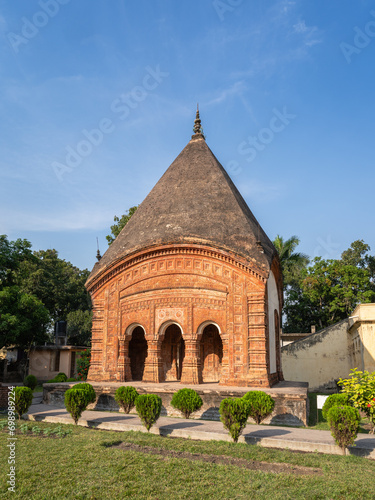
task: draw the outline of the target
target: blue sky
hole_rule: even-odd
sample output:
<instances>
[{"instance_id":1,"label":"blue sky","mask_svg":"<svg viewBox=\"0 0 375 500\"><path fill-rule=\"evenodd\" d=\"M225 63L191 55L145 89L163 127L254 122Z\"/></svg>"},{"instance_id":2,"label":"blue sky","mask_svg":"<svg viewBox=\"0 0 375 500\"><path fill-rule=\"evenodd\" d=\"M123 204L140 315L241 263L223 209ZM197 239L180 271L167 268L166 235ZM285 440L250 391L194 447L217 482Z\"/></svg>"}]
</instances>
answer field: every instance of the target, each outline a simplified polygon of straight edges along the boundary
<instances>
[{"instance_id":1,"label":"blue sky","mask_svg":"<svg viewBox=\"0 0 375 500\"><path fill-rule=\"evenodd\" d=\"M375 254L375 238L372 221L374 198L374 117L375 7L373 1L344 2L340 0L289 1L243 0L112 0L19 0L15 2L0 0L1 49L0 54L0 234L30 239L34 249L57 248L61 257L82 268L91 268L95 262L97 236L102 254L107 248L106 236L115 216L140 203L190 139L197 101L208 145L231 176L269 237L297 235L301 241L300 250L313 257L337 258L355 239L365 239Z\"/></svg>"}]
</instances>

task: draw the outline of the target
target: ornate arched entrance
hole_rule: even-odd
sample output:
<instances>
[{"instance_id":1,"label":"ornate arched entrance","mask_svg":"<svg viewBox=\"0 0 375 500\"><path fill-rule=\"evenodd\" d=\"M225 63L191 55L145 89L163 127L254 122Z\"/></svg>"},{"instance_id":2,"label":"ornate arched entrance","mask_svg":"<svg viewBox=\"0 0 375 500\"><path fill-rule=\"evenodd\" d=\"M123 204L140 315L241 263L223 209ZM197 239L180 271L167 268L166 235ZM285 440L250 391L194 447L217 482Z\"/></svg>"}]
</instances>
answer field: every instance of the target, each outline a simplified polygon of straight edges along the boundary
<instances>
[{"instance_id":1,"label":"ornate arched entrance","mask_svg":"<svg viewBox=\"0 0 375 500\"><path fill-rule=\"evenodd\" d=\"M161 357L163 365L162 381L180 381L183 368L183 362L185 354L185 343L182 334L181 327L176 323L172 323L162 329L164 333L161 345Z\"/></svg>"},{"instance_id":2,"label":"ornate arched entrance","mask_svg":"<svg viewBox=\"0 0 375 500\"><path fill-rule=\"evenodd\" d=\"M129 343L129 353L132 381L142 381L145 363L147 356L148 347L143 328L140 325L134 328L132 333L132 337Z\"/></svg>"},{"instance_id":3,"label":"ornate arched entrance","mask_svg":"<svg viewBox=\"0 0 375 500\"><path fill-rule=\"evenodd\" d=\"M215 324L209 323L203 329L200 339L199 346L201 378L202 382L220 382L221 370L223 354L223 345L218 328Z\"/></svg>"}]
</instances>

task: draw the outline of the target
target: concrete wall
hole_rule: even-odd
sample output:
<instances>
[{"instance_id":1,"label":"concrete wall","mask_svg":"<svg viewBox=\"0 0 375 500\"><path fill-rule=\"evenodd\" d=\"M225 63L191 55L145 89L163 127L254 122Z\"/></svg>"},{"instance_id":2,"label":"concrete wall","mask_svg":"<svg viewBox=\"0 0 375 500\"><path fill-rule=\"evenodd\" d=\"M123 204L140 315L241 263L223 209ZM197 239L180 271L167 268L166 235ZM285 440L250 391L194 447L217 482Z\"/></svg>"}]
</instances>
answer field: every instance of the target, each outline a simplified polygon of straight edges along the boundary
<instances>
[{"instance_id":1,"label":"concrete wall","mask_svg":"<svg viewBox=\"0 0 375 500\"><path fill-rule=\"evenodd\" d=\"M339 378L348 376L351 368L351 358L350 353L352 342L351 336L348 331L349 320L344 320L338 323L300 340L281 348L282 364L285 380L299 382L308 381L310 391L325 390L332 391L336 390L336 382Z\"/></svg>"},{"instance_id":2,"label":"concrete wall","mask_svg":"<svg viewBox=\"0 0 375 500\"><path fill-rule=\"evenodd\" d=\"M79 353L86 348L82 348L69 346L63 346L59 347L55 346L35 347L30 353L29 360L29 374L35 375L39 382L47 381L53 379L58 373L62 372L66 374L68 378L76 375L76 365ZM75 367L74 374L71 373L71 364L72 356L75 351ZM55 370L55 358L58 352L60 355L60 360L58 370Z\"/></svg>"},{"instance_id":3,"label":"concrete wall","mask_svg":"<svg viewBox=\"0 0 375 500\"><path fill-rule=\"evenodd\" d=\"M350 353L352 368L356 367L360 370L366 370L370 372L375 372L375 304L360 304L354 311L349 319L349 332L352 339L352 343Z\"/></svg>"}]
</instances>

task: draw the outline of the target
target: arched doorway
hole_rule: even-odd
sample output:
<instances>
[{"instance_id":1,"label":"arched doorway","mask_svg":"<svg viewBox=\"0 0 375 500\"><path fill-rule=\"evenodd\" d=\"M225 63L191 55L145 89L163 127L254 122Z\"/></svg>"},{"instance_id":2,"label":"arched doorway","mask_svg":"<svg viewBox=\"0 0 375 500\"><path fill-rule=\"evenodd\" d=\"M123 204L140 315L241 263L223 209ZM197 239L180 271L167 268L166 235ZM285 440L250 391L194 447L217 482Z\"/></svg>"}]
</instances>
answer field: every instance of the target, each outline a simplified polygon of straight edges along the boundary
<instances>
[{"instance_id":1,"label":"arched doorway","mask_svg":"<svg viewBox=\"0 0 375 500\"><path fill-rule=\"evenodd\" d=\"M142 381L145 363L147 357L147 353L148 347L143 328L138 326L132 331L132 337L129 343L129 354L131 370L132 380L135 381Z\"/></svg>"},{"instance_id":2,"label":"arched doorway","mask_svg":"<svg viewBox=\"0 0 375 500\"><path fill-rule=\"evenodd\" d=\"M177 324L173 323L168 326L165 330L164 336L161 347L161 355L163 366L164 381L177 381L181 379L181 377L183 366L183 361L185 354L185 343L182 336L181 328Z\"/></svg>"},{"instance_id":3,"label":"arched doorway","mask_svg":"<svg viewBox=\"0 0 375 500\"><path fill-rule=\"evenodd\" d=\"M200 362L201 378L202 382L219 382L221 375L221 369L223 354L223 344L217 326L213 324L208 324L204 329L200 341Z\"/></svg>"}]
</instances>

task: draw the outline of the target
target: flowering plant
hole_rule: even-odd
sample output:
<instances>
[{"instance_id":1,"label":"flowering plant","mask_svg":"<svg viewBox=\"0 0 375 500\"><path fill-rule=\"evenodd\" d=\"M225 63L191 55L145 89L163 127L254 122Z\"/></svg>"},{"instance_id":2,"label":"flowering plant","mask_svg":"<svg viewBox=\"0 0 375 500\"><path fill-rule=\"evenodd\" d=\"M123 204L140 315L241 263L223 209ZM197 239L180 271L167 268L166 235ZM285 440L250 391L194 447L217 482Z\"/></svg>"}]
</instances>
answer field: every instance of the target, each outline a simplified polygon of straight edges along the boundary
<instances>
[{"instance_id":1,"label":"flowering plant","mask_svg":"<svg viewBox=\"0 0 375 500\"><path fill-rule=\"evenodd\" d=\"M77 363L78 378L81 380L86 380L87 378L88 372L90 365L91 355L91 351L90 349L86 349L80 353L80 357L78 358Z\"/></svg>"},{"instance_id":2,"label":"flowering plant","mask_svg":"<svg viewBox=\"0 0 375 500\"><path fill-rule=\"evenodd\" d=\"M371 373L367 371L360 371L355 368L351 370L350 378L346 379L340 379L338 384L342 386L342 392L348 394L350 400L354 407L355 407L362 411L368 418L372 426L371 433L374 434L375 428L375 372Z\"/></svg>"}]
</instances>

